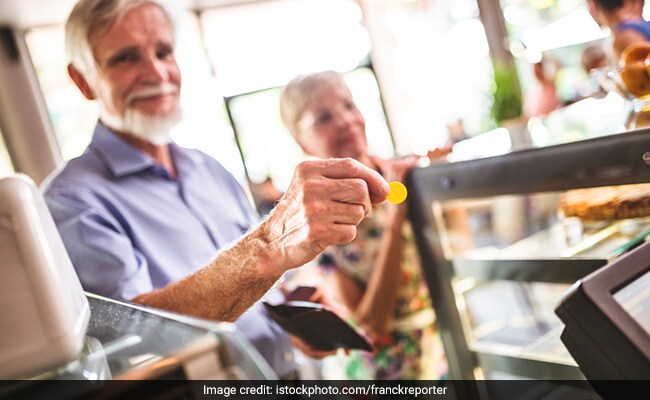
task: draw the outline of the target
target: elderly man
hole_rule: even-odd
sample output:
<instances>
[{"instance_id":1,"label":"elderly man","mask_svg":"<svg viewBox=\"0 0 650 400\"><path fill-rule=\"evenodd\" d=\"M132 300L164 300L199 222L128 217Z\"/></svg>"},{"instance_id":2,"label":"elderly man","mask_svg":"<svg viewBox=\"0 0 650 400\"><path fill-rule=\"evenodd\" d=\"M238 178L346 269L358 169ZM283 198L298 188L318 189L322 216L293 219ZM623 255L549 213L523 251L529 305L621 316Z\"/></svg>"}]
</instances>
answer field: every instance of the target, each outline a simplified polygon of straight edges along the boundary
<instances>
[{"instance_id":1,"label":"elderly man","mask_svg":"<svg viewBox=\"0 0 650 400\"><path fill-rule=\"evenodd\" d=\"M70 57L69 74L85 97L100 102L100 117L92 141L84 153L55 173L44 186L45 196L84 288L91 292L208 319L235 321L281 377L295 367L286 356L289 345L288 338L256 303L288 269L300 266L313 258L329 245L350 242L356 236L356 226L370 209L371 203L383 200L389 190L385 181L376 173L353 160L333 160L305 162L297 168L289 189L269 217L253 228L257 217L234 178L217 162L200 152L181 148L170 141L169 130L179 120L179 96L181 78L174 54L174 26L169 12L154 0L81 0L74 8L66 25L66 48Z\"/></svg>"}]
</instances>

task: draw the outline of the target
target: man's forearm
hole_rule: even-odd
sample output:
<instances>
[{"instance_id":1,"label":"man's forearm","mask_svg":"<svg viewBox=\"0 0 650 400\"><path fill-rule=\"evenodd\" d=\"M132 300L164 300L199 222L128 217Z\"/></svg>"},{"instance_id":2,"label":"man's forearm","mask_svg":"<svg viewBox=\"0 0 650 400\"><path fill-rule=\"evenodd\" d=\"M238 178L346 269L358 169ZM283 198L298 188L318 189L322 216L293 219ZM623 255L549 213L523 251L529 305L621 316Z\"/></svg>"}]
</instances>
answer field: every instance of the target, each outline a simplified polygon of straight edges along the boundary
<instances>
[{"instance_id":1,"label":"man's forearm","mask_svg":"<svg viewBox=\"0 0 650 400\"><path fill-rule=\"evenodd\" d=\"M371 199L382 201L389 192L389 186L378 173L351 159L334 159L306 162L298 165L290 186L285 194L266 220L235 244L222 252L206 267L184 279L161 289L136 297L133 301L146 305L214 320L233 321L264 294L282 275L286 270L300 266L313 259L330 245L350 243L356 235L356 226L371 208Z\"/></svg>"},{"instance_id":2,"label":"man's forearm","mask_svg":"<svg viewBox=\"0 0 650 400\"><path fill-rule=\"evenodd\" d=\"M256 229L250 232L234 245L220 252L209 265L184 279L152 292L137 297L132 301L145 305L202 318L221 321L234 321L247 309L264 295L283 274L284 269L277 268L279 253L269 241L264 222Z\"/></svg>"}]
</instances>

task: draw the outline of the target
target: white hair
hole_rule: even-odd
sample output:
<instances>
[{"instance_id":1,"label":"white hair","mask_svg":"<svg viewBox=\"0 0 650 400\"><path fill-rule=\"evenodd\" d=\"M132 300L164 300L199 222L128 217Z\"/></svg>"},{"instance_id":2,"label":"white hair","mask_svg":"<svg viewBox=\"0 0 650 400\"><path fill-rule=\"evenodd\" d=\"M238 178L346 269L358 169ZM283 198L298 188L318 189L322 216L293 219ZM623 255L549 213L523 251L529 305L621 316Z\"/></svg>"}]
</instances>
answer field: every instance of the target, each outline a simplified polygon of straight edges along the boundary
<instances>
[{"instance_id":1,"label":"white hair","mask_svg":"<svg viewBox=\"0 0 650 400\"><path fill-rule=\"evenodd\" d=\"M96 73L96 65L91 44L93 39L105 32L121 19L127 12L136 7L145 4L152 4L159 7L169 22L172 32L172 37L176 37L175 29L176 25L175 13L171 4L158 0L80 0L75 6L69 16L65 26L65 49L69 62L88 79L92 75Z\"/></svg>"}]
</instances>

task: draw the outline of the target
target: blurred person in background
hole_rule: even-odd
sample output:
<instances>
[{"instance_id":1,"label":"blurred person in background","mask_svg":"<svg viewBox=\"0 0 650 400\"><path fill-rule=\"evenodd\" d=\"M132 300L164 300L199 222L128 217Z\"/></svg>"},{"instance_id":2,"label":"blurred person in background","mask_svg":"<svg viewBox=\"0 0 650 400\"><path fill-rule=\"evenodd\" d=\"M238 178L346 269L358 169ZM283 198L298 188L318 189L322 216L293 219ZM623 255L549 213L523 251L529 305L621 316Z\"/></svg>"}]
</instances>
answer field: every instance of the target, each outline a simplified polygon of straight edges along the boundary
<instances>
[{"instance_id":1,"label":"blurred person in background","mask_svg":"<svg viewBox=\"0 0 650 400\"><path fill-rule=\"evenodd\" d=\"M533 65L533 73L538 86L526 95L524 102L524 113L527 117L538 116L542 116L547 114L561 106L561 102L558 95L555 80L559 66L558 62L545 57Z\"/></svg>"},{"instance_id":2,"label":"blurred person in background","mask_svg":"<svg viewBox=\"0 0 650 400\"><path fill-rule=\"evenodd\" d=\"M613 37L612 45L616 57L620 56L624 49L633 43L645 41L650 41L650 22L644 20L642 14L643 12L644 0L587 0L589 11L591 15L598 24L609 28Z\"/></svg>"},{"instance_id":3,"label":"blurred person in background","mask_svg":"<svg viewBox=\"0 0 650 400\"><path fill-rule=\"evenodd\" d=\"M376 206L358 228L358 235L350 244L331 247L324 252L320 259L324 282L322 289L330 298L341 303L345 308L352 323L358 325L368 334L376 349L374 354L355 351L346 357L346 377L352 379L438 379L446 372L446 363L428 293L421 276L421 269L411 226L407 219L407 206L405 202L399 205L387 204ZM350 91L339 73L328 71L295 78L285 87L281 96L281 115L283 121L306 155L322 159L345 157L351 157L381 174L390 181L403 181L408 172L415 166L419 156L414 155L395 159L382 159L369 156L365 128L365 121L354 101ZM435 158L445 156L452 148L444 147L429 152L429 156Z\"/></svg>"},{"instance_id":4,"label":"blurred person in background","mask_svg":"<svg viewBox=\"0 0 650 400\"><path fill-rule=\"evenodd\" d=\"M589 46L584 49L581 55L581 65L584 71L588 74L592 72L593 70L607 67L612 64L611 55L607 52L602 44L595 44Z\"/></svg>"},{"instance_id":5,"label":"blurred person in background","mask_svg":"<svg viewBox=\"0 0 650 400\"><path fill-rule=\"evenodd\" d=\"M580 64L586 75L585 79L581 80L575 84L575 91L572 97L565 102L565 105L569 105L581 100L588 98L600 98L605 96L607 92L601 85L601 80L605 79L608 67L612 64L611 59L611 55L601 43L586 46L581 53Z\"/></svg>"},{"instance_id":6,"label":"blurred person in background","mask_svg":"<svg viewBox=\"0 0 650 400\"><path fill-rule=\"evenodd\" d=\"M578 94L584 97L603 97L607 93L601 86L595 74L601 71L604 73L604 69L612 65L612 58L611 51L608 52L602 44L595 44L585 48L582 53L581 58L581 65L586 74L589 76L588 80L578 88Z\"/></svg>"}]
</instances>

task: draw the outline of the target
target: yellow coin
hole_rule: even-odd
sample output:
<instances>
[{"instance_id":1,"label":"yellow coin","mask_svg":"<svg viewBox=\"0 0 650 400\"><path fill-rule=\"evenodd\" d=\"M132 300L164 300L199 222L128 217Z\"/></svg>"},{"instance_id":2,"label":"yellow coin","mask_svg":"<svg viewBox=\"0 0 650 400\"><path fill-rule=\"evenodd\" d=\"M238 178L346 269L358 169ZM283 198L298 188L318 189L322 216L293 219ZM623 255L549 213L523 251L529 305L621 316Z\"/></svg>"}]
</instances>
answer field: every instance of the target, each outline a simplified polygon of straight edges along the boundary
<instances>
[{"instance_id":1,"label":"yellow coin","mask_svg":"<svg viewBox=\"0 0 650 400\"><path fill-rule=\"evenodd\" d=\"M391 190L389 194L385 197L388 201L394 204L400 204L406 199L407 195L407 189L402 183L397 181L389 182L389 186Z\"/></svg>"}]
</instances>

